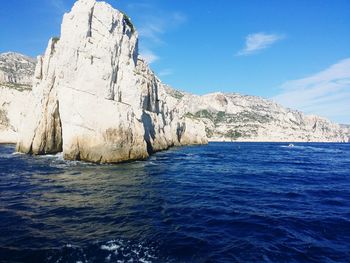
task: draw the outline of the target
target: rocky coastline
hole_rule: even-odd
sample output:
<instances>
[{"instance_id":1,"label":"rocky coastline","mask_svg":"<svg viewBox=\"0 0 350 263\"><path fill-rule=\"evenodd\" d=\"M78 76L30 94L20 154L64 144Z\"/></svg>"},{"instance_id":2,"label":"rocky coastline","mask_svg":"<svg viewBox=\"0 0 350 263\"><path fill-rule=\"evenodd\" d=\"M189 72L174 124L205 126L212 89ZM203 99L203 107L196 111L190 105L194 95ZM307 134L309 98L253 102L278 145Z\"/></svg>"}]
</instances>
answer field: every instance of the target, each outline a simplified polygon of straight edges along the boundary
<instances>
[{"instance_id":1,"label":"rocky coastline","mask_svg":"<svg viewBox=\"0 0 350 263\"><path fill-rule=\"evenodd\" d=\"M44 55L37 58L37 62L33 59L17 53L8 53L0 54L0 143L17 143L17 151L28 154L39 155L62 153L66 160L78 160L97 163L115 163L146 158L155 152L165 150L173 146L205 144L209 141L313 142L348 142L350 137L349 127L339 125L321 117L306 115L296 110L288 109L269 100L257 97L237 94L216 93L199 96L176 90L162 83L138 53L138 34L128 17L108 4L91 0L78 0L70 12L64 15L60 37L51 38Z\"/></svg>"}]
</instances>

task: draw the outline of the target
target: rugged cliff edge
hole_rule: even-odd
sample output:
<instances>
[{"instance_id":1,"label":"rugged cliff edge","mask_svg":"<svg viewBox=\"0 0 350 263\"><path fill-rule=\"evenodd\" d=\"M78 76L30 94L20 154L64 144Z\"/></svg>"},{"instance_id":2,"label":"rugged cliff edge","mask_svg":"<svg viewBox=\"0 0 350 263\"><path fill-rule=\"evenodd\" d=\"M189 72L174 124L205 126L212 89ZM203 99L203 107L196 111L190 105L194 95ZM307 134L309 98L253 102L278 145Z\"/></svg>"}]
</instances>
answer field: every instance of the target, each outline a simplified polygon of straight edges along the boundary
<instances>
[{"instance_id":1,"label":"rugged cliff edge","mask_svg":"<svg viewBox=\"0 0 350 263\"><path fill-rule=\"evenodd\" d=\"M79 0L75 4L70 13L64 15L60 38L52 38L43 57L39 57L34 76L33 91L26 107L31 110L24 113L24 117L20 127L17 151L32 154L50 154L63 152L65 159L104 163L111 163L146 158L153 152L163 150L175 145L200 144L207 142L203 124L198 121L176 115L168 106L162 95L162 85L138 54L138 36L128 17L105 3L92 0Z\"/></svg>"},{"instance_id":2,"label":"rugged cliff edge","mask_svg":"<svg viewBox=\"0 0 350 263\"><path fill-rule=\"evenodd\" d=\"M3 87L7 87L19 90L31 89L33 74L36 62L36 60L27 56L18 53L12 52L0 54L0 85Z\"/></svg>"},{"instance_id":3,"label":"rugged cliff edge","mask_svg":"<svg viewBox=\"0 0 350 263\"><path fill-rule=\"evenodd\" d=\"M168 88L167 91L169 96L173 97L172 107L176 109L181 116L185 116L194 120L199 120L205 122L207 137L212 141L235 141L288 142L348 142L350 137L347 129L322 117L311 115L306 115L298 111L286 108L272 101L257 97L234 94L215 93L202 96L193 95Z\"/></svg>"},{"instance_id":4,"label":"rugged cliff edge","mask_svg":"<svg viewBox=\"0 0 350 263\"><path fill-rule=\"evenodd\" d=\"M343 130L343 131L347 137L348 138L348 142L350 142L350 125L340 124L340 126Z\"/></svg>"},{"instance_id":5,"label":"rugged cliff edge","mask_svg":"<svg viewBox=\"0 0 350 263\"><path fill-rule=\"evenodd\" d=\"M212 141L337 142L350 142L350 129L348 125L339 125L317 116L306 115L297 111L285 108L271 101L257 97L234 94L215 93L199 96L175 90L161 83L148 66L138 55L137 44L137 33L128 17L105 3L92 0L81 0L76 2L71 12L63 18L61 37L51 39L44 56L39 56L36 68L34 60L21 54L11 53L0 54L0 143L17 143L18 151L34 154L45 154L63 152L66 159L75 159L96 162L116 162L145 158L153 152L166 149L174 145L201 144L207 142L207 137Z\"/></svg>"}]
</instances>

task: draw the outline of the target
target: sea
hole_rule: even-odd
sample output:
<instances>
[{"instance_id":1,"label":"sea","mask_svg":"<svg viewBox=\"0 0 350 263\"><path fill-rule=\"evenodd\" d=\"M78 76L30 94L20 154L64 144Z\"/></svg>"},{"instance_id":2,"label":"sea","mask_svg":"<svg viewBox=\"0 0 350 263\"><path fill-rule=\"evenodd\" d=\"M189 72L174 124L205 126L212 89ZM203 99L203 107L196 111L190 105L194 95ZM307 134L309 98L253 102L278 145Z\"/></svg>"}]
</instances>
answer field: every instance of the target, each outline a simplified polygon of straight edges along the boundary
<instances>
[{"instance_id":1,"label":"sea","mask_svg":"<svg viewBox=\"0 0 350 263\"><path fill-rule=\"evenodd\" d=\"M97 165L73 161L65 161L61 155L35 157L16 153L14 145L0 145L0 262L70 262L74 263L93 262L194 262L350 262L350 144L295 143L293 148L286 143L234 143L212 143L202 146L179 147L155 154L147 160L113 165Z\"/></svg>"}]
</instances>

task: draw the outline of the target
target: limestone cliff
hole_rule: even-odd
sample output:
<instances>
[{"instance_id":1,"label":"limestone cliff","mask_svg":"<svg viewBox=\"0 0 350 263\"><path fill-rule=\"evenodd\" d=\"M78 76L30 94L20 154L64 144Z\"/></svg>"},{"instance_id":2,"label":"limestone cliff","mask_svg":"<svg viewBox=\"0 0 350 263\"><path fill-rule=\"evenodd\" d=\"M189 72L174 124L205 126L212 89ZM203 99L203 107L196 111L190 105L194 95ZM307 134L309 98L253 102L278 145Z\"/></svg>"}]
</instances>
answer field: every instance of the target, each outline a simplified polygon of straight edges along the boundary
<instances>
[{"instance_id":1,"label":"limestone cliff","mask_svg":"<svg viewBox=\"0 0 350 263\"><path fill-rule=\"evenodd\" d=\"M104 163L125 161L146 158L153 152L166 149L170 146L207 143L203 123L179 116L169 108L163 96L163 86L146 64L138 55L138 40L137 33L128 17L105 3L92 0L79 0L75 4L71 12L64 15L60 38L51 38L44 56L39 57L34 76L33 91L26 107L32 110L25 112L20 131L20 138L17 145L17 151L33 154L50 154L62 151L65 159Z\"/></svg>"},{"instance_id":2,"label":"limestone cliff","mask_svg":"<svg viewBox=\"0 0 350 263\"><path fill-rule=\"evenodd\" d=\"M154 152L176 145L207 143L207 137L213 141L235 141L342 142L350 141L350 126L341 126L319 116L309 116L297 111L285 108L271 101L257 97L218 93L198 96L175 90L161 83L148 66L138 55L137 40L137 33L128 17L105 3L92 0L78 0L70 13L64 16L60 38L51 38L44 56L38 56L38 62L34 72L35 63L33 59L14 53L7 53L0 55L0 143L14 143L18 140L17 149L22 152L34 154L43 154L63 152L66 159L75 159L96 162L116 162L145 158Z\"/></svg>"},{"instance_id":3,"label":"limestone cliff","mask_svg":"<svg viewBox=\"0 0 350 263\"><path fill-rule=\"evenodd\" d=\"M342 125L340 125L344 132L347 137L349 143L350 141L350 125L340 124Z\"/></svg>"},{"instance_id":4,"label":"limestone cliff","mask_svg":"<svg viewBox=\"0 0 350 263\"><path fill-rule=\"evenodd\" d=\"M29 93L31 89L32 81L35 65L35 60L29 57L16 53L11 52L0 54L0 143L16 143L17 139L18 128L20 124L21 112L25 111L25 105L29 96Z\"/></svg>"},{"instance_id":5,"label":"limestone cliff","mask_svg":"<svg viewBox=\"0 0 350 263\"><path fill-rule=\"evenodd\" d=\"M272 101L252 96L246 96L238 94L233 94L215 93L202 96L198 96L168 89L169 96L173 97L173 106L180 114L196 120L200 120L205 123L207 136L211 141L243 141L306 142L348 142L348 136L345 129L334 123L322 117L307 115L295 110L288 109Z\"/></svg>"},{"instance_id":6,"label":"limestone cliff","mask_svg":"<svg viewBox=\"0 0 350 263\"><path fill-rule=\"evenodd\" d=\"M9 53L4 53L0 54L0 85L3 87L7 87L16 89L20 90L31 89L32 81L32 77L35 66L35 59L25 56L21 54L12 52L7 52Z\"/></svg>"}]
</instances>

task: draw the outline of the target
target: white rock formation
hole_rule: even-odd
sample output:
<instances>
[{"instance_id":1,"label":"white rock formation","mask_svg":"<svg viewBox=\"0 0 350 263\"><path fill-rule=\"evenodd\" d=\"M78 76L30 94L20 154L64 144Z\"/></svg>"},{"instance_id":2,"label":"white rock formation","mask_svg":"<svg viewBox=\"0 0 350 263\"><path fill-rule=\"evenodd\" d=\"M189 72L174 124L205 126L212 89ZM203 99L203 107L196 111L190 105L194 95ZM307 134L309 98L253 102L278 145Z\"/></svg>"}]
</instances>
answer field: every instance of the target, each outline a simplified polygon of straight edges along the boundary
<instances>
[{"instance_id":1,"label":"white rock formation","mask_svg":"<svg viewBox=\"0 0 350 263\"><path fill-rule=\"evenodd\" d=\"M28 89L32 84L32 77L33 71L35 67L35 59L25 56L21 54L12 52L7 52L9 53L4 53L0 54L0 86L6 86L19 89Z\"/></svg>"},{"instance_id":2,"label":"white rock formation","mask_svg":"<svg viewBox=\"0 0 350 263\"><path fill-rule=\"evenodd\" d=\"M340 125L344 132L347 137L349 143L350 141L350 125L340 124L342 125Z\"/></svg>"},{"instance_id":3,"label":"white rock formation","mask_svg":"<svg viewBox=\"0 0 350 263\"><path fill-rule=\"evenodd\" d=\"M197 121L179 117L176 112L169 109L165 100L162 96L164 87L145 63L138 56L137 43L137 34L128 17L105 3L92 0L79 0L75 4L71 12L64 15L60 39L56 38L51 39L44 56L39 58L35 73L33 90L27 108L32 110L25 112L20 131L20 139L17 145L17 150L24 153L39 154L57 153L62 151L66 159L105 163L147 158L152 152L166 149L171 146L189 144L201 144L207 142L203 124Z\"/></svg>"},{"instance_id":4,"label":"white rock formation","mask_svg":"<svg viewBox=\"0 0 350 263\"><path fill-rule=\"evenodd\" d=\"M10 52L6 53L0 54L0 143L17 143L18 126L20 125L21 113L25 111L25 107L29 94L35 66L35 62L32 58L16 53Z\"/></svg>"},{"instance_id":5,"label":"white rock formation","mask_svg":"<svg viewBox=\"0 0 350 263\"><path fill-rule=\"evenodd\" d=\"M22 91L7 87L3 87L0 83L0 143L16 143L18 139L18 127L20 126L21 118L21 114L27 110L26 106L29 96L30 91L26 90Z\"/></svg>"},{"instance_id":6,"label":"white rock formation","mask_svg":"<svg viewBox=\"0 0 350 263\"><path fill-rule=\"evenodd\" d=\"M277 104L272 101L252 96L245 96L237 94L231 94L215 93L202 96L198 96L168 89L168 93L175 100L172 104L180 114L196 120L202 120L205 124L208 138L212 141L243 141L286 142L348 142L348 137L345 130L337 124L333 123L322 117L306 115L298 111L285 108Z\"/></svg>"},{"instance_id":7,"label":"white rock formation","mask_svg":"<svg viewBox=\"0 0 350 263\"><path fill-rule=\"evenodd\" d=\"M63 151L66 159L79 159L94 162L117 162L145 158L152 152L166 149L171 146L179 145L207 143L207 135L211 141L338 142L350 142L350 129L348 125L341 126L321 117L309 116L297 111L285 108L271 101L257 97L234 94L217 93L199 96L177 91L161 83L142 59L138 57L137 44L137 34L128 17L114 9L108 4L91 0L78 0L70 13L65 15L62 25L61 39L52 38L44 56L38 58L38 63L34 74L35 60L19 54L11 53L0 54L0 143L14 143L18 140L17 150L27 153L38 154L54 153ZM33 91L29 93L30 87L34 75ZM19 127L21 131L18 139Z\"/></svg>"}]
</instances>

